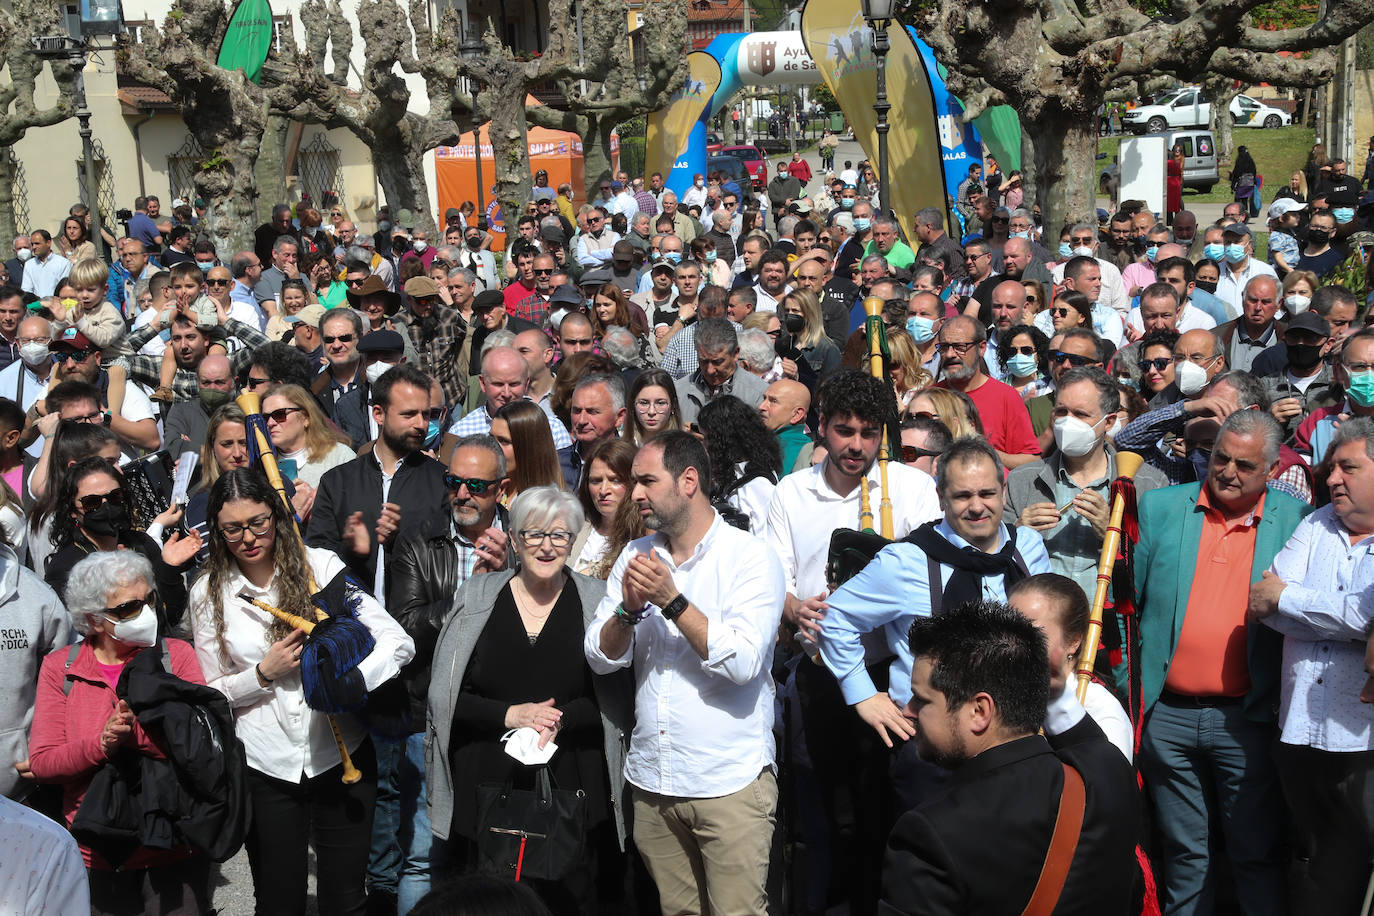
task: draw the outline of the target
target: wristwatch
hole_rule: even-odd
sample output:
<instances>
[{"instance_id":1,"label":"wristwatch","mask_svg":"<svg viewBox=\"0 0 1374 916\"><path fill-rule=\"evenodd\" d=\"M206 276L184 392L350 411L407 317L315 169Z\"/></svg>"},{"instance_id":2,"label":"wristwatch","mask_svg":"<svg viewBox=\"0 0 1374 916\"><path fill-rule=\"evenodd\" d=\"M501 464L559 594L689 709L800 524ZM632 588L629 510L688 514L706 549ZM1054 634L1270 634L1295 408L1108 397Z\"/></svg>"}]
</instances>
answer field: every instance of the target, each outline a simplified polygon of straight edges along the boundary
<instances>
[{"instance_id":1,"label":"wristwatch","mask_svg":"<svg viewBox=\"0 0 1374 916\"><path fill-rule=\"evenodd\" d=\"M668 621L673 622L685 611L689 604L688 599L680 593L661 609L661 615Z\"/></svg>"}]
</instances>

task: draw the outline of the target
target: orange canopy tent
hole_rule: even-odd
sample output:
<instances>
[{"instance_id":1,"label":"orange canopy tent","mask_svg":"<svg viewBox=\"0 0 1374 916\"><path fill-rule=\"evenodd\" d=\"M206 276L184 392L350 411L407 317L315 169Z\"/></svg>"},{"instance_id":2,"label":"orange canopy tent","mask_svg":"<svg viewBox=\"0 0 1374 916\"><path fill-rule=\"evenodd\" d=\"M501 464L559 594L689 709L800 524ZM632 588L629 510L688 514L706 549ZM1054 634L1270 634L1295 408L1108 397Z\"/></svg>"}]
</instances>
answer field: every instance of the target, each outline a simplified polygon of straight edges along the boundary
<instances>
[{"instance_id":1,"label":"orange canopy tent","mask_svg":"<svg viewBox=\"0 0 1374 916\"><path fill-rule=\"evenodd\" d=\"M531 126L528 130L528 147L532 176L541 169L548 171L548 186L555 189L563 183L571 183L576 201L585 201L582 139L577 134ZM458 207L465 201L477 202L477 174L472 131L461 135L458 146L436 148L435 165L438 205L441 214L451 207ZM505 250L505 220L491 193L495 180L494 162L487 124L478 129L482 153L483 201L493 237L492 250ZM613 136L613 154L617 141ZM536 103L531 96L527 102Z\"/></svg>"}]
</instances>

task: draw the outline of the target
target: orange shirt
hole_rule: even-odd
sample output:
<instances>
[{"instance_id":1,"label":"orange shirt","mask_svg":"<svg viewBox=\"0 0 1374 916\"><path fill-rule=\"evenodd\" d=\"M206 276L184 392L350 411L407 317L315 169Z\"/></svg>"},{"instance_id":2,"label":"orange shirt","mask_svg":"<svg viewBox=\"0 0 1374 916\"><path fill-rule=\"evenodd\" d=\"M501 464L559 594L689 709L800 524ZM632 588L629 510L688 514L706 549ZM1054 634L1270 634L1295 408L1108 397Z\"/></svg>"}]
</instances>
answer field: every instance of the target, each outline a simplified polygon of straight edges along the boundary
<instances>
[{"instance_id":1,"label":"orange shirt","mask_svg":"<svg viewBox=\"0 0 1374 916\"><path fill-rule=\"evenodd\" d=\"M1248 671L1246 615L1257 529L1264 506L1264 493L1250 514L1228 522L1211 501L1205 483L1197 500L1204 519L1184 620L1164 685L1167 690L1189 696L1243 696L1251 685Z\"/></svg>"}]
</instances>

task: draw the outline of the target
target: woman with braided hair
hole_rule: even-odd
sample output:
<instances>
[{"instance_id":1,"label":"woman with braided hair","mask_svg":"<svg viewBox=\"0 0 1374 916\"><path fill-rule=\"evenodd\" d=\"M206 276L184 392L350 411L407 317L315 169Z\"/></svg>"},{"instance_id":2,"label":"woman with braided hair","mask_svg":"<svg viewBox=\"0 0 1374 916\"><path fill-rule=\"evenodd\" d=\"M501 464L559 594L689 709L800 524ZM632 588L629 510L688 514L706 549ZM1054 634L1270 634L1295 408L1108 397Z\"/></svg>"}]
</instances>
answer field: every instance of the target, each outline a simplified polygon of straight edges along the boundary
<instances>
[{"instance_id":1,"label":"woman with braided hair","mask_svg":"<svg viewBox=\"0 0 1374 916\"><path fill-rule=\"evenodd\" d=\"M328 715L307 706L300 662L306 635L247 600L251 598L313 622L312 586L331 584L346 568L331 551L304 546L280 497L258 468L227 469L213 484L207 506L210 558L190 594L190 619L195 648L208 684L224 693L234 714L237 735L245 745L253 817L247 843L259 914L304 914L307 894L307 848L313 845L317 861L317 894L320 912L363 915L366 907L365 881L377 780L375 753L362 725L350 713L334 716L340 736L363 778L352 784L342 782L343 767ZM341 588L375 643L355 669L368 692L395 676L414 654L413 641L372 597L348 581Z\"/></svg>"}]
</instances>

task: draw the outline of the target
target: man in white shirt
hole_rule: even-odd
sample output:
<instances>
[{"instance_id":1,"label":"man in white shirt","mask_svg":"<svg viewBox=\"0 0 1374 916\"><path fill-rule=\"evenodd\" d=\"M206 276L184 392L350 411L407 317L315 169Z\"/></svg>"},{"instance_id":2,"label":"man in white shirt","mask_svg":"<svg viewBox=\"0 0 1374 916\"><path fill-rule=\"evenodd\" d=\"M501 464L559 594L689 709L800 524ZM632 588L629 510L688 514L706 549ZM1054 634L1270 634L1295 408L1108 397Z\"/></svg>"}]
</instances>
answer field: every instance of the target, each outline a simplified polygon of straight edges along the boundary
<instances>
[{"instance_id":1,"label":"man in white shirt","mask_svg":"<svg viewBox=\"0 0 1374 916\"><path fill-rule=\"evenodd\" d=\"M1277 279L1276 272L1272 266L1254 258L1253 237L1249 228L1241 222L1224 226L1222 238L1224 252L1220 275L1215 294L1228 308L1243 312L1243 295L1250 281L1259 276L1266 276Z\"/></svg>"},{"instance_id":2,"label":"man in white shirt","mask_svg":"<svg viewBox=\"0 0 1374 916\"><path fill-rule=\"evenodd\" d=\"M1098 239L1096 227L1087 223L1073 225L1070 231L1070 242L1073 256L1094 258L1099 266L1101 288L1100 303L1114 310L1123 321L1129 311L1130 305L1120 271L1112 262L1098 257ZM1063 283L1067 260L1054 268L1053 277L1055 283Z\"/></svg>"},{"instance_id":3,"label":"man in white shirt","mask_svg":"<svg viewBox=\"0 0 1374 916\"><path fill-rule=\"evenodd\" d=\"M27 412L42 395L53 366L50 356L52 327L48 320L36 314L20 320L16 338L19 348L20 359L14 361L0 373L0 396L14 401ZM31 427L25 433L34 437L26 448L27 454L36 460L42 453L44 440Z\"/></svg>"},{"instance_id":4,"label":"man in white shirt","mask_svg":"<svg viewBox=\"0 0 1374 916\"><path fill-rule=\"evenodd\" d=\"M103 423L119 437L124 458L131 460L141 454L140 450L155 450L161 447L162 440L151 402L140 386L132 380L126 380L123 401L117 416L109 413L109 381L107 372L101 368L102 352L74 327L69 327L50 345L56 365L49 380L49 389L45 397L57 386L67 382L79 382L92 387L97 397L96 406L104 414Z\"/></svg>"},{"instance_id":5,"label":"man in white shirt","mask_svg":"<svg viewBox=\"0 0 1374 916\"><path fill-rule=\"evenodd\" d=\"M693 177L693 186L683 193L682 202L684 209L693 206L704 207L707 197L705 180L703 174L697 173Z\"/></svg>"},{"instance_id":6,"label":"man in white shirt","mask_svg":"<svg viewBox=\"0 0 1374 916\"><path fill-rule=\"evenodd\" d=\"M781 478L768 513L767 541L781 560L788 587L784 617L797 631L797 639L813 654L827 606L828 586L826 568L832 534L838 529L860 530L862 481L867 481L875 529L883 493L877 458L892 400L891 388L867 373L850 369L836 374L821 387L817 406L824 462ZM854 884L856 894L876 903L886 831L881 829L889 754L865 724L847 708L834 678L825 667L805 662L797 666L796 681L808 751L822 793L850 798L858 827L855 834L870 841L869 856L859 855L865 871ZM892 501L893 535L899 539L942 514L932 478L895 460L887 463L888 495ZM873 642L872 665L881 670L888 656L880 637Z\"/></svg>"},{"instance_id":7,"label":"man in white shirt","mask_svg":"<svg viewBox=\"0 0 1374 916\"><path fill-rule=\"evenodd\" d=\"M757 914L769 911L765 888L778 794L774 770L772 651L786 593L783 571L776 556L760 539L726 524L709 502L709 462L704 446L690 433L673 430L643 445L633 461L633 495L654 535L631 542L614 564L605 595L583 642L591 670L601 675L632 666L636 683L636 719L624 772L633 790L636 843L657 886L663 913Z\"/></svg>"},{"instance_id":8,"label":"man in white shirt","mask_svg":"<svg viewBox=\"0 0 1374 916\"><path fill-rule=\"evenodd\" d=\"M1302 521L1261 580L1250 586L1249 615L1284 635L1279 711L1280 737L1274 753L1281 784L1299 836L1294 846L1307 855L1290 886L1293 912L1358 912L1369 880L1374 840L1374 721L1368 703L1374 700L1366 672L1366 645L1374 608L1374 458L1374 418L1352 416L1341 424L1327 454L1331 502Z\"/></svg>"},{"instance_id":9,"label":"man in white shirt","mask_svg":"<svg viewBox=\"0 0 1374 916\"><path fill-rule=\"evenodd\" d=\"M777 312L781 301L788 292L787 282L788 264L786 254L779 249L770 249L764 253L758 263L758 281L753 288L757 296L756 311L763 312Z\"/></svg>"},{"instance_id":10,"label":"man in white shirt","mask_svg":"<svg viewBox=\"0 0 1374 916\"><path fill-rule=\"evenodd\" d=\"M1174 330L1181 334L1191 330L1213 330L1217 325L1211 316L1194 306L1185 302L1180 310L1177 291L1173 285L1163 281L1158 281L1144 288L1140 295L1140 306L1132 310L1128 320L1129 336L1138 340L1147 332L1159 330Z\"/></svg>"}]
</instances>

